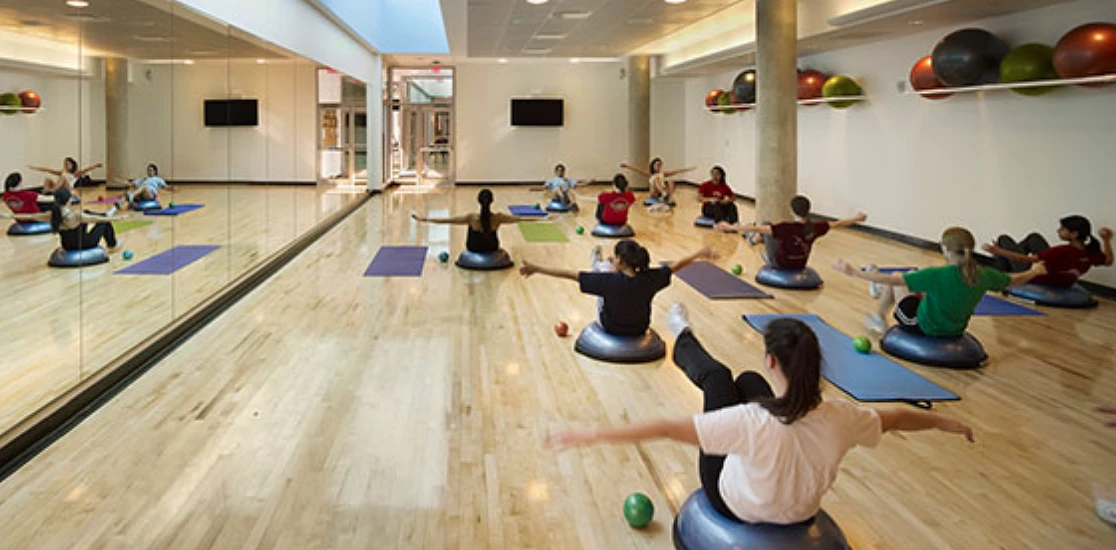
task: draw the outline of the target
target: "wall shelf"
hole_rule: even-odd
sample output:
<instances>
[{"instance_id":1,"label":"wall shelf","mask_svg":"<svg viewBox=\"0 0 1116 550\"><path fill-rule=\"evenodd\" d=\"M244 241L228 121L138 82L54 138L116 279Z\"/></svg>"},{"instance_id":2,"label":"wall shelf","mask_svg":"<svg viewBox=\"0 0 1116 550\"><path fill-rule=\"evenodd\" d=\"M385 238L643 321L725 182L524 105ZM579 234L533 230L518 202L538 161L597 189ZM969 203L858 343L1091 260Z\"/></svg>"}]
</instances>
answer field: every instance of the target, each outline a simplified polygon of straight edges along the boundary
<instances>
[{"instance_id":1,"label":"wall shelf","mask_svg":"<svg viewBox=\"0 0 1116 550\"><path fill-rule=\"evenodd\" d=\"M914 90L909 88L910 84L906 83L906 88L902 93L906 95L940 95L960 93L971 93L988 91L1048 87L1060 87L1087 84L1101 84L1116 83L1116 74L1067 79L1058 79L979 85L959 87L946 87L929 90Z\"/></svg>"},{"instance_id":2,"label":"wall shelf","mask_svg":"<svg viewBox=\"0 0 1116 550\"><path fill-rule=\"evenodd\" d=\"M869 97L862 95L856 96L842 96L826 98L820 98L795 101L799 105L812 105L835 102L846 101L866 101ZM746 104L736 104L712 107L706 106L704 109L710 112L716 112L732 110L749 109L756 107L757 103L748 103Z\"/></svg>"}]
</instances>

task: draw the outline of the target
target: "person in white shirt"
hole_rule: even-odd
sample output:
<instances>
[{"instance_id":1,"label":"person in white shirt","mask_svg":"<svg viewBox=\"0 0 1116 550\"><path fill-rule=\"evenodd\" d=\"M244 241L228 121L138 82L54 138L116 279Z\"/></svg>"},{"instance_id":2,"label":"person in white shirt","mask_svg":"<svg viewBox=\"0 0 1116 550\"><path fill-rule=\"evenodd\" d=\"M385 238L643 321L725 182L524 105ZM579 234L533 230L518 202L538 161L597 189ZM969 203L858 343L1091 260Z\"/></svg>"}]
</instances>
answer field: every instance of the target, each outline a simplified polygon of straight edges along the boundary
<instances>
[{"instance_id":1,"label":"person in white shirt","mask_svg":"<svg viewBox=\"0 0 1116 550\"><path fill-rule=\"evenodd\" d=\"M71 157L66 157L63 162L63 168L59 170L37 166L29 166L30 169L48 174L44 181L41 189L43 194L52 194L59 189L66 189L73 192L78 181L96 169L103 167L102 163L98 162L83 168L79 167L77 161Z\"/></svg>"},{"instance_id":2,"label":"person in white shirt","mask_svg":"<svg viewBox=\"0 0 1116 550\"><path fill-rule=\"evenodd\" d=\"M554 177L546 181L544 185L550 196L550 200L554 201L558 201L572 209L578 209L577 199L573 190L578 183L574 180L566 177L566 167L562 164L557 164L554 169Z\"/></svg>"},{"instance_id":3,"label":"person in white shirt","mask_svg":"<svg viewBox=\"0 0 1116 550\"><path fill-rule=\"evenodd\" d=\"M158 174L158 167L153 163L147 165L145 177L138 178L131 183L131 188L126 195L129 203L134 203L138 201L145 201L156 200L160 190L168 187L167 183Z\"/></svg>"},{"instance_id":4,"label":"person in white shirt","mask_svg":"<svg viewBox=\"0 0 1116 550\"><path fill-rule=\"evenodd\" d=\"M677 337L673 360L704 394L703 413L689 417L619 427L557 433L548 438L549 447L564 448L602 442L623 442L665 438L700 445L699 469L702 486L715 509L728 518L749 523L793 524L811 519L818 512L823 494L833 485L843 456L854 446L876 447L884 432L936 429L964 435L971 443L972 431L966 424L931 413L897 408L877 409L859 406L845 400L823 401L821 391L821 353L816 336L807 325L791 318L771 322L764 334L765 364L771 385L757 372L745 371L734 380L730 370L708 354L692 334L684 307L677 302L671 308L670 325Z\"/></svg>"}]
</instances>

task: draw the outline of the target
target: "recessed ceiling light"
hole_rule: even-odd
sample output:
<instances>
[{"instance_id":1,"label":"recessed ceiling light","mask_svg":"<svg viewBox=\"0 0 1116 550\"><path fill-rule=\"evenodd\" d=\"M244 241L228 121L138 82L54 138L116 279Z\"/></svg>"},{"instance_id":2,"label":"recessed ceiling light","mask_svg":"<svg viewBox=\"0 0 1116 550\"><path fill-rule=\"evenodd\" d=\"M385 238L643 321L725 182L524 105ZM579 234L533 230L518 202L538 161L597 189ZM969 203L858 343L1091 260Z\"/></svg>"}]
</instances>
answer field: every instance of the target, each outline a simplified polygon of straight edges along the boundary
<instances>
[{"instance_id":1,"label":"recessed ceiling light","mask_svg":"<svg viewBox=\"0 0 1116 550\"><path fill-rule=\"evenodd\" d=\"M508 59L504 58L500 58L496 61L501 64L506 64L508 63Z\"/></svg>"},{"instance_id":2,"label":"recessed ceiling light","mask_svg":"<svg viewBox=\"0 0 1116 550\"><path fill-rule=\"evenodd\" d=\"M570 58L570 63L574 63L574 64L582 62L580 58Z\"/></svg>"},{"instance_id":3,"label":"recessed ceiling light","mask_svg":"<svg viewBox=\"0 0 1116 550\"><path fill-rule=\"evenodd\" d=\"M665 0L666 3L671 4L681 4L685 2L687 0Z\"/></svg>"},{"instance_id":4,"label":"recessed ceiling light","mask_svg":"<svg viewBox=\"0 0 1116 550\"><path fill-rule=\"evenodd\" d=\"M534 55L543 55L548 54L552 51L551 48L525 48L521 51L525 54Z\"/></svg>"},{"instance_id":5,"label":"recessed ceiling light","mask_svg":"<svg viewBox=\"0 0 1116 550\"><path fill-rule=\"evenodd\" d=\"M588 19L591 15L591 13L587 11L566 11L558 13L558 17L568 20L583 20Z\"/></svg>"},{"instance_id":6,"label":"recessed ceiling light","mask_svg":"<svg viewBox=\"0 0 1116 550\"><path fill-rule=\"evenodd\" d=\"M921 20L912 20L908 22L909 25L914 26L920 26L924 24L925 23Z\"/></svg>"},{"instance_id":7,"label":"recessed ceiling light","mask_svg":"<svg viewBox=\"0 0 1116 550\"><path fill-rule=\"evenodd\" d=\"M546 3L550 0L527 0L528 3L534 5L541 5Z\"/></svg>"},{"instance_id":8,"label":"recessed ceiling light","mask_svg":"<svg viewBox=\"0 0 1116 550\"><path fill-rule=\"evenodd\" d=\"M187 59L182 61L182 63L186 65L192 65L195 63L194 60L190 59Z\"/></svg>"},{"instance_id":9,"label":"recessed ceiling light","mask_svg":"<svg viewBox=\"0 0 1116 550\"><path fill-rule=\"evenodd\" d=\"M539 34L534 36L534 39L541 40L561 40L566 38L568 36L565 34Z\"/></svg>"},{"instance_id":10,"label":"recessed ceiling light","mask_svg":"<svg viewBox=\"0 0 1116 550\"><path fill-rule=\"evenodd\" d=\"M86 0L67 0L66 5L71 7L78 8L84 8L89 6L90 2Z\"/></svg>"},{"instance_id":11,"label":"recessed ceiling light","mask_svg":"<svg viewBox=\"0 0 1116 550\"><path fill-rule=\"evenodd\" d=\"M262 65L267 63L267 61L268 60L260 58L262 59L257 59L256 62L257 64Z\"/></svg>"}]
</instances>

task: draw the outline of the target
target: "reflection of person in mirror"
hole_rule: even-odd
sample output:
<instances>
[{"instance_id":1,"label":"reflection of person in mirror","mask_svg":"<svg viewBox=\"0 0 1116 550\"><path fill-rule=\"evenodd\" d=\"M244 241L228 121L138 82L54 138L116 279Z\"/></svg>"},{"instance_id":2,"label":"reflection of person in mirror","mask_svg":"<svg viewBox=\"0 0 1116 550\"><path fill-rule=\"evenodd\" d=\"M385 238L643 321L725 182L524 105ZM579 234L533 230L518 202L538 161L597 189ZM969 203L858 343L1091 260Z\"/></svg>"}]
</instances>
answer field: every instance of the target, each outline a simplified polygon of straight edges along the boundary
<instances>
[{"instance_id":1,"label":"reflection of person in mirror","mask_svg":"<svg viewBox=\"0 0 1116 550\"><path fill-rule=\"evenodd\" d=\"M48 174L43 183L42 190L43 194L52 194L59 189L67 189L71 191L80 184L79 182L88 178L88 174L94 170L103 167L103 163L98 162L80 169L77 162L73 157L66 157L60 170L36 166L30 166L31 169Z\"/></svg>"},{"instance_id":2,"label":"reflection of person in mirror","mask_svg":"<svg viewBox=\"0 0 1116 550\"><path fill-rule=\"evenodd\" d=\"M160 189L171 189L164 179L159 176L157 164L149 163L146 169L146 175L130 182L126 182L128 185L128 190L125 195L126 201L120 201L115 204L115 208L125 209L140 201L152 201L157 200ZM116 210L110 210L109 215L113 214Z\"/></svg>"},{"instance_id":3,"label":"reflection of person in mirror","mask_svg":"<svg viewBox=\"0 0 1116 550\"><path fill-rule=\"evenodd\" d=\"M20 222L49 222L54 230L59 234L61 247L69 251L97 248L103 239L110 252L115 251L121 244L116 238L115 229L111 222L127 219L127 216L114 216L114 209L104 214L74 209L70 203L71 193L68 189L58 189L55 193L55 200L49 211L35 214L8 214L0 213L0 218L13 219Z\"/></svg>"}]
</instances>

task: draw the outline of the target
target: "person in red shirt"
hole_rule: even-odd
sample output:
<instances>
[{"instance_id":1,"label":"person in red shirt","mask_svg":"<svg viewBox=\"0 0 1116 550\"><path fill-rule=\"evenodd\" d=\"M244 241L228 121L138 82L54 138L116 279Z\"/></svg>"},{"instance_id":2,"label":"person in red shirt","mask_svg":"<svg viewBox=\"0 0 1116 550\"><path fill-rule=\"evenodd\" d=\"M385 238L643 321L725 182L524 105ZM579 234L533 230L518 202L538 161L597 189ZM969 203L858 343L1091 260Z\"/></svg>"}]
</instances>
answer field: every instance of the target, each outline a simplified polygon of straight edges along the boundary
<instances>
[{"instance_id":1,"label":"person in red shirt","mask_svg":"<svg viewBox=\"0 0 1116 550\"><path fill-rule=\"evenodd\" d=\"M716 223L722 223L735 224L739 222L738 210L734 203L735 195L733 191L726 182L726 175L724 169L720 166L713 166L710 171L710 179L699 186L699 194L702 201L702 216L712 219Z\"/></svg>"},{"instance_id":2,"label":"person in red shirt","mask_svg":"<svg viewBox=\"0 0 1116 550\"><path fill-rule=\"evenodd\" d=\"M1078 214L1061 218L1057 234L1059 238L1067 243L1051 247L1041 235L1033 232L1019 243L1009 236L1001 235L996 242L985 245L983 250L994 255L999 269L1008 273L1025 271L1032 263L1045 262L1047 274L1034 278L1032 283L1060 287L1070 287L1093 266L1112 266L1114 260L1112 244L1113 231L1106 227L1099 230L1100 241L1092 235L1092 225L1088 219Z\"/></svg>"},{"instance_id":3,"label":"person in red shirt","mask_svg":"<svg viewBox=\"0 0 1116 550\"><path fill-rule=\"evenodd\" d=\"M868 215L861 213L852 218L828 222L824 221L816 222L811 220L811 203L807 197L798 195L791 202L791 208L795 216L795 221L770 224L749 224L745 225L721 223L716 226L720 231L762 235L766 244L766 251L760 254L766 264L782 269L802 269L806 267L814 242L832 229L844 228L866 220Z\"/></svg>"},{"instance_id":4,"label":"person in red shirt","mask_svg":"<svg viewBox=\"0 0 1116 550\"><path fill-rule=\"evenodd\" d=\"M23 180L20 172L12 172L6 177L4 185L3 201L14 214L36 214L48 210L52 203L44 200L36 191L19 188Z\"/></svg>"},{"instance_id":5,"label":"person in red shirt","mask_svg":"<svg viewBox=\"0 0 1116 550\"><path fill-rule=\"evenodd\" d=\"M621 174L616 174L613 179L613 187L612 191L602 193L598 195L598 205L596 216L599 222L607 225L622 226L627 224L629 210L636 200L634 194L628 190L628 182L625 176Z\"/></svg>"}]
</instances>

